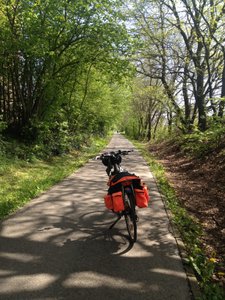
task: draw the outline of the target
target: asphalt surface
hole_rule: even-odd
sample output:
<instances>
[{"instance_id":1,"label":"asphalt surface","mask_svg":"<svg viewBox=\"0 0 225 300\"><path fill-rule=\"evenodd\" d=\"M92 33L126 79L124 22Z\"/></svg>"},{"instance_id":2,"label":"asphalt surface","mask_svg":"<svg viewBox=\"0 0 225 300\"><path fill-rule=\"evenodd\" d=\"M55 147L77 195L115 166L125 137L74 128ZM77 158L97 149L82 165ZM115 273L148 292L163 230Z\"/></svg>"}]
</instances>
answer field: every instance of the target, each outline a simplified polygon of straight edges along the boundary
<instances>
[{"instance_id":1,"label":"asphalt surface","mask_svg":"<svg viewBox=\"0 0 225 300\"><path fill-rule=\"evenodd\" d=\"M159 193L152 175L147 165L136 149L134 152L124 158L122 165L128 170L142 177L150 189L151 201L148 208L138 210L139 219L138 226L138 240L134 245L130 244L128 237L124 220L120 221L111 231L107 229L116 217L104 207L103 197L107 189L105 168L100 161L92 160L69 177L39 197L34 199L22 209L4 221L0 225L0 299L20 300L85 299L101 300L110 299L124 300L141 299L161 300L168 299L189 300L191 296L187 280L178 251L175 239L170 232L169 222ZM119 134L115 134L109 144L107 149L122 150L134 149L133 145Z\"/></svg>"}]
</instances>

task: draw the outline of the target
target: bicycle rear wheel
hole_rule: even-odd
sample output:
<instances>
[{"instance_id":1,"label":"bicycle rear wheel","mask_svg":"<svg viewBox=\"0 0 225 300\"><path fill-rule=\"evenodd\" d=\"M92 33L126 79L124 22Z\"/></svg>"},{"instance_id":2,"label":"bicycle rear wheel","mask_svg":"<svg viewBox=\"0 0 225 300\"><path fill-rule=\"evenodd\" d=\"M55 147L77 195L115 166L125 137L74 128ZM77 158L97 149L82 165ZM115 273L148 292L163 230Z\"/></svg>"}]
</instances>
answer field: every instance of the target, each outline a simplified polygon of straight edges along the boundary
<instances>
[{"instance_id":1,"label":"bicycle rear wheel","mask_svg":"<svg viewBox=\"0 0 225 300\"><path fill-rule=\"evenodd\" d=\"M134 215L133 217L131 213L129 213L125 215L125 218L128 234L131 242L136 242L137 238L137 225L136 220Z\"/></svg>"},{"instance_id":2,"label":"bicycle rear wheel","mask_svg":"<svg viewBox=\"0 0 225 300\"><path fill-rule=\"evenodd\" d=\"M127 229L129 237L131 242L136 242L137 238L137 218L135 210L135 204L134 200L135 200L132 194L128 195L125 195L126 199L127 208L124 215Z\"/></svg>"}]
</instances>

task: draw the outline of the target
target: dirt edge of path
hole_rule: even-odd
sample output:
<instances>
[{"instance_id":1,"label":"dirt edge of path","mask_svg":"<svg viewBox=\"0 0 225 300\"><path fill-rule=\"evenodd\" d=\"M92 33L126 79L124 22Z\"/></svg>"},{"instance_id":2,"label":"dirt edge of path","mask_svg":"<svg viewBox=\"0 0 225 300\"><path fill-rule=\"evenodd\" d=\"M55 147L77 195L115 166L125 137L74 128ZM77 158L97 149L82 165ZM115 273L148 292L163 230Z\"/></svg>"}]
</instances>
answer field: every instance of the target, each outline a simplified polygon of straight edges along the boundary
<instances>
[{"instance_id":1,"label":"dirt edge of path","mask_svg":"<svg viewBox=\"0 0 225 300\"><path fill-rule=\"evenodd\" d=\"M204 233L201 239L202 245L206 253L209 258L216 258L217 262L217 273L225 273L225 203L224 199L225 189L225 156L224 151L222 151L201 159L186 157L176 145L169 142L162 142L155 144L150 144L149 149L150 153L164 166L168 180L173 187L183 207L201 223ZM219 279L225 288L225 276L220 276Z\"/></svg>"}]
</instances>

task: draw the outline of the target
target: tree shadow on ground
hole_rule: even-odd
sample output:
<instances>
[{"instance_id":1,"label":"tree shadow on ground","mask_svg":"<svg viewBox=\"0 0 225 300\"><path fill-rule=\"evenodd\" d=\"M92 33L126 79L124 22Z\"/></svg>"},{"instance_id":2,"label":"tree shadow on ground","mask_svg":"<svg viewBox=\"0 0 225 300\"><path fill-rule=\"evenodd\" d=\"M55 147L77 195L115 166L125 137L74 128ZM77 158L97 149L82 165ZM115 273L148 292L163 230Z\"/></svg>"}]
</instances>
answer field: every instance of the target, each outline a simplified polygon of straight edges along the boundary
<instances>
[{"instance_id":1,"label":"tree shadow on ground","mask_svg":"<svg viewBox=\"0 0 225 300\"><path fill-rule=\"evenodd\" d=\"M104 171L104 166L92 161L83 168L33 201L13 216L1 223L0 228L0 300L19 300L82 299L93 299L144 300L149 299L154 300L175 299L184 300L191 299L185 273L179 257L176 244L168 229L168 220L161 201L156 192L156 188L149 182L152 186L152 201L149 208L139 211L138 240L134 245L130 243L128 237L124 220L119 221L111 231L107 230L116 217L104 208L103 197L107 189L105 184L107 180ZM138 157L134 154L134 165L138 163ZM145 172L144 164L138 170Z\"/></svg>"}]
</instances>

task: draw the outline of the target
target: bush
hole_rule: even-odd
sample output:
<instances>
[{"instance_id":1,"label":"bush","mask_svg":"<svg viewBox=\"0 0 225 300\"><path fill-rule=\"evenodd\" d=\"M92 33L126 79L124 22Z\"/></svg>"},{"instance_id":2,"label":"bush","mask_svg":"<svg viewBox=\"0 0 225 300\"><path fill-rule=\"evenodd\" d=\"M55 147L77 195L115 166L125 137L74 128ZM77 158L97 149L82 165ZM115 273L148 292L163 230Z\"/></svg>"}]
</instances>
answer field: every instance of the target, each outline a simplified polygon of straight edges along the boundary
<instances>
[{"instance_id":1,"label":"bush","mask_svg":"<svg viewBox=\"0 0 225 300\"><path fill-rule=\"evenodd\" d=\"M204 132L199 131L197 130L193 133L185 135L179 137L178 142L180 144L181 150L185 153L192 155L190 156L195 156L200 158L205 156L222 146L225 141L225 128L221 125L213 125L215 126L211 128Z\"/></svg>"},{"instance_id":2,"label":"bush","mask_svg":"<svg viewBox=\"0 0 225 300\"><path fill-rule=\"evenodd\" d=\"M5 129L6 127L6 123L0 120L0 155L3 155L5 152L5 147L6 149L5 145L5 142L3 138L2 133Z\"/></svg>"}]
</instances>

